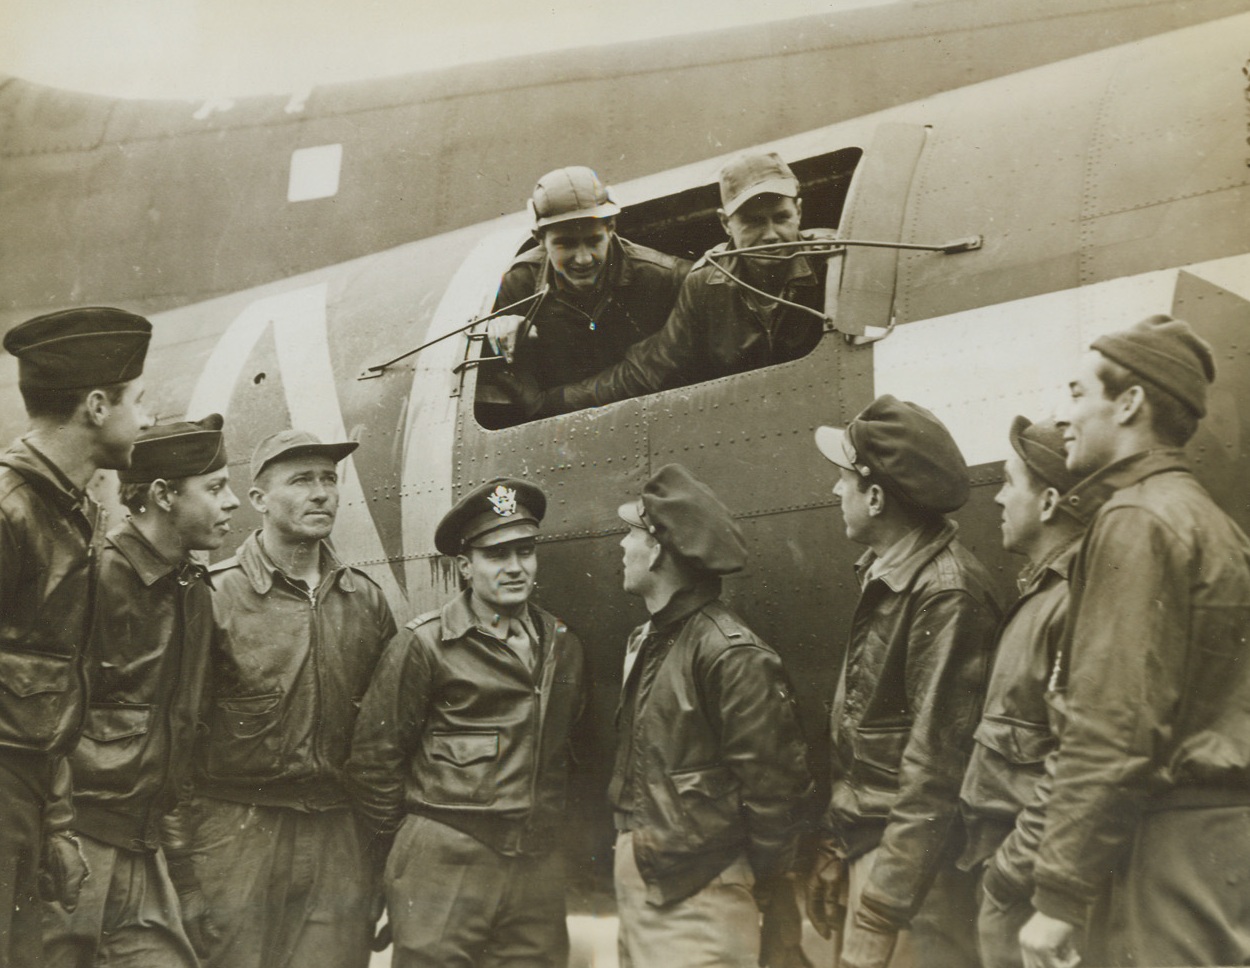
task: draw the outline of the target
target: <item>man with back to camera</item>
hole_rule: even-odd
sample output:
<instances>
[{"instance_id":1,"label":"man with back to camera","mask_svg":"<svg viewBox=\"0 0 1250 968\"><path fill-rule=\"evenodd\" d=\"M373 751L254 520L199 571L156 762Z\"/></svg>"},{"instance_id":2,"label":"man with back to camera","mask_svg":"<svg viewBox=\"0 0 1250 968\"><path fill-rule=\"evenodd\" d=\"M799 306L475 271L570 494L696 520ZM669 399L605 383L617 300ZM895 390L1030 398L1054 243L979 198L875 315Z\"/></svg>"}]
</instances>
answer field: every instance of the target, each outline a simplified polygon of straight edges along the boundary
<instances>
[{"instance_id":1,"label":"man with back to camera","mask_svg":"<svg viewBox=\"0 0 1250 968\"><path fill-rule=\"evenodd\" d=\"M688 274L671 315L660 331L629 348L621 362L578 381L527 396L531 415L544 416L572 411L800 358L816 347L824 331L823 311L827 261L785 251L739 255L720 255L728 249L835 238L832 230L799 230L802 210L799 181L777 153L747 153L728 162L719 173L720 221L730 240L705 253Z\"/></svg>"},{"instance_id":2,"label":"man with back to camera","mask_svg":"<svg viewBox=\"0 0 1250 968\"><path fill-rule=\"evenodd\" d=\"M720 601L721 577L743 569L747 552L739 526L714 493L680 464L662 467L617 514L630 526L623 540L625 592L643 598L651 618L632 633L627 646L613 776L608 790L617 829L615 879L620 925L619 949L623 968L660 968L671 965L757 966L802 963L796 942L769 922L792 913L796 932L798 920L790 871L813 788L792 690L778 655Z\"/></svg>"},{"instance_id":3,"label":"man with back to camera","mask_svg":"<svg viewBox=\"0 0 1250 968\"><path fill-rule=\"evenodd\" d=\"M160 846L162 817L189 796L190 764L185 753L193 747L213 633L212 600L206 569L193 560L190 553L220 548L238 502L229 486L221 416L214 414L200 421L156 425L137 438L130 467L120 472L122 500L131 516L111 532L99 553L96 616L86 667L90 698L82 739L70 757L74 783L72 826L92 871L71 914L49 904L44 911L45 964L53 966L124 964L194 968L197 964Z\"/></svg>"},{"instance_id":4,"label":"man with back to camera","mask_svg":"<svg viewBox=\"0 0 1250 968\"><path fill-rule=\"evenodd\" d=\"M122 469L130 463L135 436L151 422L143 407L142 373L152 327L143 317L115 308L94 307L53 312L24 322L4 335L3 346L18 359L18 381L31 428L0 457L0 967L29 968L42 964L41 896L72 911L87 867L69 827L72 818L68 754L80 734L86 705L83 657L91 623L94 570L92 546L98 510L84 491L97 469Z\"/></svg>"},{"instance_id":5,"label":"man with back to camera","mask_svg":"<svg viewBox=\"0 0 1250 968\"><path fill-rule=\"evenodd\" d=\"M960 868L982 873L978 931L982 968L1023 968L1018 933L1031 914L1032 870L1044 809L1044 762L1058 745L1051 731L1047 698L1052 672L1062 650L1062 638L1068 611L1068 573L1085 526L1062 498L1080 479L1066 468L1062 429L1052 419L1033 423L1018 415L1009 430L1011 449L1004 466L1004 482L994 499L1002 510L1002 544L1008 552L1025 556L1027 563L1018 580L1020 596L1004 616L981 721L960 794L966 838Z\"/></svg>"},{"instance_id":6,"label":"man with back to camera","mask_svg":"<svg viewBox=\"0 0 1250 968\"><path fill-rule=\"evenodd\" d=\"M862 590L853 615L847 651L831 713L832 793L808 882L809 916L823 936L839 933L843 968L976 965L976 882L956 867L959 790L978 721L999 613L984 566L956 539L956 525L944 517L966 504L971 489L965 461L948 429L926 409L885 394L871 403L843 430L823 426L816 431L816 447L840 470L836 493L849 540L869 547L855 567Z\"/></svg>"},{"instance_id":7,"label":"man with back to camera","mask_svg":"<svg viewBox=\"0 0 1250 968\"><path fill-rule=\"evenodd\" d=\"M284 430L260 440L252 456L249 498L263 525L243 542L234 556L211 567L218 634L211 661L206 733L195 755L196 798L181 810L179 837L165 846L191 936L200 939L203 962L211 968L362 968L367 964L379 884L377 851L352 812L342 777L357 709L384 646L396 629L381 589L362 571L340 562L328 542L339 506L337 465L358 447L355 442L324 443L305 431Z\"/></svg>"},{"instance_id":8,"label":"man with back to camera","mask_svg":"<svg viewBox=\"0 0 1250 968\"><path fill-rule=\"evenodd\" d=\"M1250 541L1194 478L1182 449L1206 413L1208 387L1216 375L1211 348L1183 321L1159 315L1094 340L1069 385L1071 398L1063 416L1069 470L1086 478L1065 499L1089 528L1073 563L1064 724L1035 872L1034 914L1020 934L1026 966L1089 964L1126 965L1224 965L1250 962L1250 917L1245 880L1250 864L1250 665L1246 656L1250 621ZM1078 936L1089 925L1088 950L1079 952Z\"/></svg>"},{"instance_id":9,"label":"man with back to camera","mask_svg":"<svg viewBox=\"0 0 1250 968\"><path fill-rule=\"evenodd\" d=\"M494 308L502 309L532 295L538 298L488 323L489 344L512 365L499 382L506 388L524 385L533 393L580 381L620 361L630 346L660 329L668 319L690 262L628 241L616 233L616 216L621 212L608 189L590 167L572 166L549 172L538 181L529 204L537 245L518 256L502 278Z\"/></svg>"},{"instance_id":10,"label":"man with back to camera","mask_svg":"<svg viewBox=\"0 0 1250 968\"><path fill-rule=\"evenodd\" d=\"M536 536L547 505L543 491L526 481L499 477L468 492L441 520L434 539L438 551L455 558L464 589L441 608L413 619L390 643L362 705L347 770L357 807L382 838L395 837L384 876L397 968L567 968L569 948L565 911L563 860L557 845L563 825L572 731L586 703L582 645L564 623L531 601L537 570Z\"/></svg>"}]
</instances>

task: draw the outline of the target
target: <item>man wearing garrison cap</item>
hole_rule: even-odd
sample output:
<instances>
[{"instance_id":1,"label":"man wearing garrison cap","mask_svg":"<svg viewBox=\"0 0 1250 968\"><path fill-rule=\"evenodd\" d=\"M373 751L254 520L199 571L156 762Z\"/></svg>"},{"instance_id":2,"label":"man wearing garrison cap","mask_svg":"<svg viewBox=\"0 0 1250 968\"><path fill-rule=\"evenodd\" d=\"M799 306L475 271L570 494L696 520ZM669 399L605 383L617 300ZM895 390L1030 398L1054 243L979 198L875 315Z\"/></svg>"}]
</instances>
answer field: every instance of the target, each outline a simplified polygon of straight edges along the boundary
<instances>
[{"instance_id":1,"label":"man wearing garrison cap","mask_svg":"<svg viewBox=\"0 0 1250 968\"><path fill-rule=\"evenodd\" d=\"M795 963L797 938L786 939L778 918L798 926L792 871L795 846L813 791L793 694L779 656L720 600L721 577L744 569L747 548L738 525L713 491L678 464L662 467L618 513L629 527L622 541L625 592L642 598L651 616L627 642L614 769L609 791L617 829L615 872L622 965L626 968L659 968L670 965L714 965L738 968ZM764 915L762 958L761 909Z\"/></svg>"},{"instance_id":2,"label":"man wearing garrison cap","mask_svg":"<svg viewBox=\"0 0 1250 968\"><path fill-rule=\"evenodd\" d=\"M463 590L440 609L418 616L392 639L363 702L346 771L358 809L382 839L394 838L385 878L396 968L506 965L521 968L565 968L568 962L563 869L558 846L564 826L571 735L585 703L582 644L564 623L532 602L537 568L536 536L546 508L544 492L526 481L499 477L470 490L442 519L435 532L436 549L456 562Z\"/></svg>"},{"instance_id":3,"label":"man wearing garrison cap","mask_svg":"<svg viewBox=\"0 0 1250 968\"><path fill-rule=\"evenodd\" d=\"M237 501L229 485L221 416L214 414L200 421L159 424L137 438L130 467L120 472L122 500L131 516L110 533L100 552L94 628L86 668L90 698L82 738L70 758L74 782L74 829L91 869L76 910L68 914L52 904L44 909L45 962L52 966L104 965L129 958L137 963L195 968L195 955L180 918L177 897L161 855L161 818L190 796L189 751L193 748L213 634L211 593L206 569L192 559L191 552L216 550L224 543Z\"/></svg>"},{"instance_id":4,"label":"man wearing garrison cap","mask_svg":"<svg viewBox=\"0 0 1250 968\"><path fill-rule=\"evenodd\" d=\"M529 205L534 221L533 234L538 244L518 255L502 279L494 307L499 311L529 298L511 313L492 319L488 332L492 347L512 365L499 381L520 396L519 385L543 391L587 378L621 360L630 346L660 329L668 319L690 262L631 242L616 234L616 217L621 210L594 170L584 166L569 166L546 173L536 184Z\"/></svg>"},{"instance_id":5,"label":"man wearing garrison cap","mask_svg":"<svg viewBox=\"0 0 1250 968\"><path fill-rule=\"evenodd\" d=\"M1250 856L1250 541L1194 478L1182 449L1206 411L1207 389L1216 374L1211 349L1185 322L1154 315L1130 328L1095 339L1070 383L1071 398L1062 417L1069 469L1085 479L1063 499L1089 528L1073 564L1066 676L1066 714L1045 825L1035 867L1034 915L1020 934L1026 966L1071 964L1087 927L1084 963L1114 965L1238 965L1250 959L1250 916L1245 881Z\"/></svg>"},{"instance_id":6,"label":"man wearing garrison cap","mask_svg":"<svg viewBox=\"0 0 1250 968\"><path fill-rule=\"evenodd\" d=\"M339 506L338 465L358 447L353 441L324 443L307 431L287 429L261 439L252 453L250 503L261 518L261 529L246 537L234 556L211 566L217 634L211 658L204 730L192 754L196 798L180 808L178 830L165 847L189 932L207 968L364 968L369 958L379 877L372 847L352 812L342 775L359 702L395 625L382 591L366 572L340 561L328 541Z\"/></svg>"},{"instance_id":7,"label":"man wearing garrison cap","mask_svg":"<svg viewBox=\"0 0 1250 968\"><path fill-rule=\"evenodd\" d=\"M30 431L0 456L0 697L0 966L29 966L42 964L41 917L37 894L73 909L86 865L69 829L69 753L81 731L86 703L82 661L91 619L91 547L97 509L84 490L97 469L127 467L136 435L151 422L142 405L142 371L152 327L145 318L114 308L84 308L47 314L25 322L4 335L4 348L17 358L19 387L30 421Z\"/></svg>"},{"instance_id":8,"label":"man wearing garrison cap","mask_svg":"<svg viewBox=\"0 0 1250 968\"><path fill-rule=\"evenodd\" d=\"M1004 466L1004 482L994 499L1002 511L1002 542L1006 551L1025 556L1027 563L1017 582L1021 595L1007 612L1002 626L981 720L960 795L965 832L960 868L982 875L978 930L982 968L1022 968L1019 932L1031 914L1032 870L1044 815L1043 763L1056 746L1047 698L1056 665L1062 662L1062 635L1068 611L1068 572L1085 526L1063 498L1080 479L1067 469L1062 431L1053 419L1034 423L1019 415L1009 427L1010 452Z\"/></svg>"},{"instance_id":9,"label":"man wearing garrison cap","mask_svg":"<svg viewBox=\"0 0 1250 968\"><path fill-rule=\"evenodd\" d=\"M948 966L976 964L975 881L956 866L959 791L981 709L999 612L986 570L956 539L956 525L943 517L966 503L971 487L964 459L946 427L925 408L885 395L872 402L844 429L821 427L816 432L816 447L839 470L834 492L840 499L848 539L869 548L856 564L861 593L850 623L850 637L831 714L832 794L808 882L809 915L822 935L840 934L842 964L848 968L921 965Z\"/></svg>"}]
</instances>

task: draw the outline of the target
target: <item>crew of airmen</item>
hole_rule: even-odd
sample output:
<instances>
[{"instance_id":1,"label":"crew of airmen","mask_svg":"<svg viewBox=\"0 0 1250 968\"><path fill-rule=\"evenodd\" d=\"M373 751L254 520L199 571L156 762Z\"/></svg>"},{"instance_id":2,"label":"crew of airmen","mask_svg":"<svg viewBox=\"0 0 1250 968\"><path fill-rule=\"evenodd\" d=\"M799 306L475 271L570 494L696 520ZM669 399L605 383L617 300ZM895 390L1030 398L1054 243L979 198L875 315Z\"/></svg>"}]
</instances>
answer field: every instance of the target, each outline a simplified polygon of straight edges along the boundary
<instances>
[{"instance_id":1,"label":"crew of airmen","mask_svg":"<svg viewBox=\"0 0 1250 968\"><path fill-rule=\"evenodd\" d=\"M843 968L1250 964L1250 540L1197 483L1181 451L1203 417L1215 370L1211 348L1182 320L1156 315L1094 340L1072 377L1062 414L1014 417L1000 492L1002 547L1026 559L1017 602L1003 610L985 570L947 518L970 498L969 467L946 426L924 406L881 395L845 426L815 429L850 542L862 546L853 614L828 618L846 644L829 699L830 788L818 798L783 658L720 598L721 579L747 566L747 542L721 496L678 463L659 468L637 493L618 493L624 588L649 614L626 643L608 802L613 817L620 962L626 966L803 966L801 905ZM338 507L338 466L357 446L290 429L262 438L251 455L248 500L262 522L231 557L205 568L197 558L224 545L234 509L222 417L153 425L142 400L150 322L120 309L81 308L36 317L6 334L31 428L0 459L0 966L361 967L389 943L396 968L565 967L569 956L562 849L570 774L580 765L590 683L579 636L534 601L547 496L526 478L496 478L465 493L437 524L435 547L456 564L461 592L400 628L370 575L337 558L330 540ZM800 230L799 182L775 153L740 156L721 171L721 221L730 240L693 265L620 239L612 195L590 168L563 168L540 179L532 203L538 245L507 270L487 338L502 359L499 381L529 415L553 414L799 356L819 341L823 266L786 245L824 236ZM99 469L118 470L126 519L105 534L86 485Z\"/></svg>"}]
</instances>

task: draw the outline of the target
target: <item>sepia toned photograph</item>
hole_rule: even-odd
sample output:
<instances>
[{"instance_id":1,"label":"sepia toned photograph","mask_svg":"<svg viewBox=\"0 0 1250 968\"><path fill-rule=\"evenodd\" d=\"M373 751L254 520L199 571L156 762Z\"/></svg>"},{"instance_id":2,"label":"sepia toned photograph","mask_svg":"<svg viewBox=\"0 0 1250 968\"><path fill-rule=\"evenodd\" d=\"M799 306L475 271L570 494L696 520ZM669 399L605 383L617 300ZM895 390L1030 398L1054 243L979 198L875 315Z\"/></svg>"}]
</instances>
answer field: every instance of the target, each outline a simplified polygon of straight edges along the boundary
<instances>
[{"instance_id":1,"label":"sepia toned photograph","mask_svg":"<svg viewBox=\"0 0 1250 968\"><path fill-rule=\"evenodd\" d=\"M0 1L0 968L1052 968L1250 963L1250 0L725 0L435 4L418 0Z\"/></svg>"}]
</instances>

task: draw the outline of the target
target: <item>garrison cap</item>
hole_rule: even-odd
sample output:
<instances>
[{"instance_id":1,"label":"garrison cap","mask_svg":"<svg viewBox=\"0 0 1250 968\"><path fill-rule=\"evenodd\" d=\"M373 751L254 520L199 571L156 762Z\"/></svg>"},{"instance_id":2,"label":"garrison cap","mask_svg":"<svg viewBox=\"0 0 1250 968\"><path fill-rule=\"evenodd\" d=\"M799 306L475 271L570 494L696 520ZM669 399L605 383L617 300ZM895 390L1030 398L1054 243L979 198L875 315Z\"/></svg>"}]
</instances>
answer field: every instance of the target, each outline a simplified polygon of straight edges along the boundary
<instances>
[{"instance_id":1,"label":"garrison cap","mask_svg":"<svg viewBox=\"0 0 1250 968\"><path fill-rule=\"evenodd\" d=\"M704 571L719 575L742 571L746 560L746 547L740 528L726 507L709 487L698 480L681 464L670 464L660 468L644 486L640 499L621 505L617 514L630 525L646 529L667 550Z\"/></svg>"},{"instance_id":2,"label":"garrison cap","mask_svg":"<svg viewBox=\"0 0 1250 968\"><path fill-rule=\"evenodd\" d=\"M610 191L591 168L583 166L571 166L552 171L541 177L535 187L529 205L537 230L559 222L585 218L601 219L613 217L620 213L620 209L614 201Z\"/></svg>"},{"instance_id":3,"label":"garrison cap","mask_svg":"<svg viewBox=\"0 0 1250 968\"><path fill-rule=\"evenodd\" d=\"M151 323L143 317L120 309L105 307L85 307L60 311L35 317L10 330L3 339L4 348L19 360L19 386L29 389L65 390L84 389L128 382L142 374L152 329Z\"/></svg>"},{"instance_id":4,"label":"garrison cap","mask_svg":"<svg viewBox=\"0 0 1250 968\"><path fill-rule=\"evenodd\" d=\"M726 215L731 215L747 201L762 194L775 194L792 198L799 197L799 182L785 161L775 152L741 155L725 164L719 174L721 207Z\"/></svg>"},{"instance_id":5,"label":"garrison cap","mask_svg":"<svg viewBox=\"0 0 1250 968\"><path fill-rule=\"evenodd\" d=\"M496 478L475 488L459 500L444 516L436 528L435 544L438 551L447 556L460 555L469 547L487 547L534 536L546 511L547 498L537 486L522 480L511 478Z\"/></svg>"},{"instance_id":6,"label":"garrison cap","mask_svg":"<svg viewBox=\"0 0 1250 968\"><path fill-rule=\"evenodd\" d=\"M1099 337L1091 344L1091 348L1135 373L1182 402L1198 417L1206 416L1207 387L1215 378L1215 367L1211 346L1195 333L1187 322L1160 314L1151 316L1126 329Z\"/></svg>"},{"instance_id":7,"label":"garrison cap","mask_svg":"<svg viewBox=\"0 0 1250 968\"><path fill-rule=\"evenodd\" d=\"M815 431L816 446L828 460L865 478L871 477L907 502L921 509L941 513L953 511L963 506L970 494L970 483L967 465L950 432L930 411L913 403L899 400L888 394L879 397L854 418L844 430L823 426Z\"/></svg>"},{"instance_id":8,"label":"garrison cap","mask_svg":"<svg viewBox=\"0 0 1250 968\"><path fill-rule=\"evenodd\" d=\"M280 458L316 455L330 457L336 464L358 448L358 442L353 441L330 443L323 443L311 433L294 429L287 429L267 436L259 442L254 450L250 464L251 477L254 481L268 465Z\"/></svg>"},{"instance_id":9,"label":"garrison cap","mask_svg":"<svg viewBox=\"0 0 1250 968\"><path fill-rule=\"evenodd\" d=\"M213 473L226 465L227 457L222 430L224 422L220 414L211 414L198 421L186 421L155 425L142 433L136 440L130 467L118 472L121 483L137 484L150 483L158 479L173 480Z\"/></svg>"},{"instance_id":10,"label":"garrison cap","mask_svg":"<svg viewBox=\"0 0 1250 968\"><path fill-rule=\"evenodd\" d=\"M1066 452L1062 430L1053 418L1034 423L1022 416L1015 416L1009 431L1009 437L1012 447L1030 470L1047 485L1056 488L1061 494L1067 492L1079 482L1080 477L1066 469Z\"/></svg>"}]
</instances>

